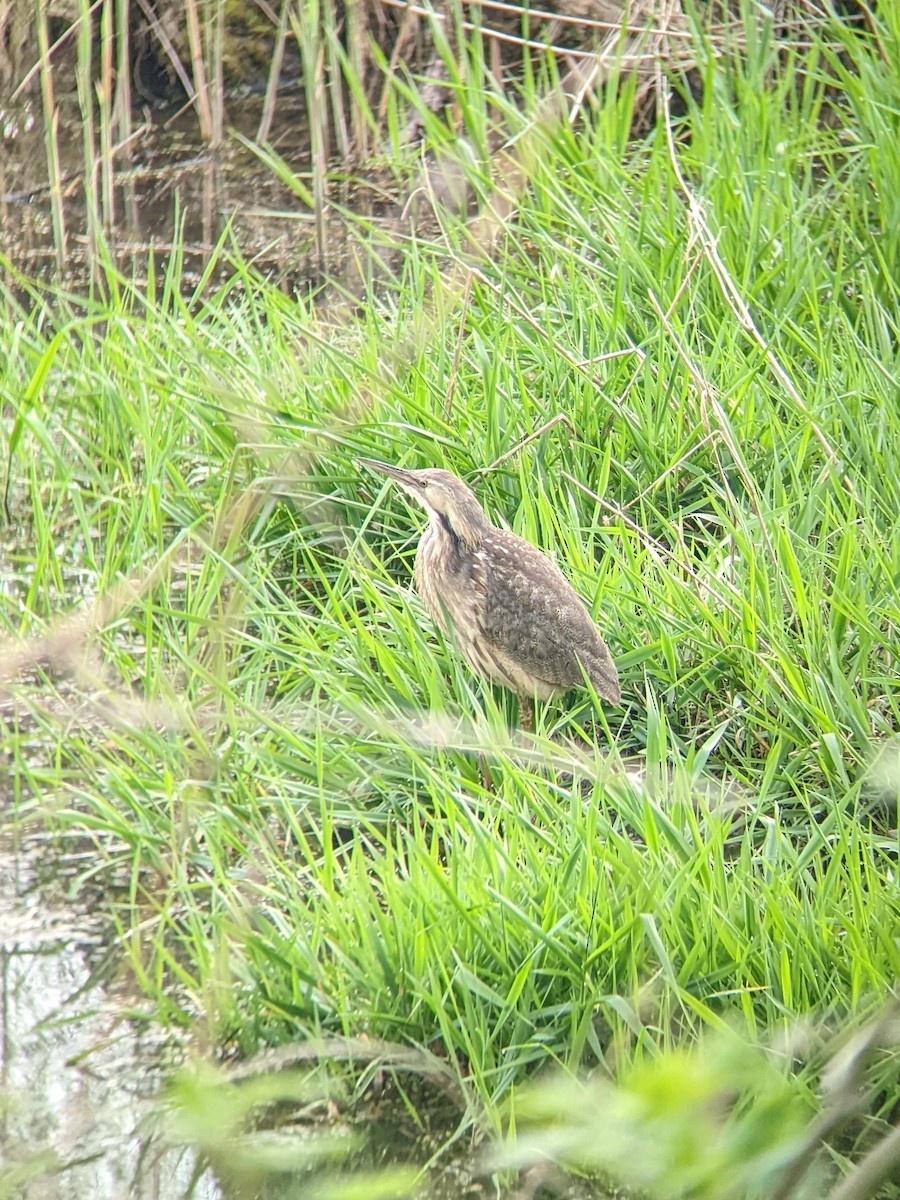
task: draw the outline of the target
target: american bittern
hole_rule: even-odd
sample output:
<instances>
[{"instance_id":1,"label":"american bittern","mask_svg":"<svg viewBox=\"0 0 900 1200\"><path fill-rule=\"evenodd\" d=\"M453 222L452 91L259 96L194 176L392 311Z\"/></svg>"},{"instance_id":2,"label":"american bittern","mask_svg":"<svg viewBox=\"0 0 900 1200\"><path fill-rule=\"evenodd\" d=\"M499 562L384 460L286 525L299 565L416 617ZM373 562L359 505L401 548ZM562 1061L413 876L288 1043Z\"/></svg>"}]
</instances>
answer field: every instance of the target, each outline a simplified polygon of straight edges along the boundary
<instances>
[{"instance_id":1,"label":"american bittern","mask_svg":"<svg viewBox=\"0 0 900 1200\"><path fill-rule=\"evenodd\" d=\"M472 491L452 473L439 469L410 470L363 458L360 464L388 476L425 509L430 522L419 543L415 566L415 583L428 611L445 635L451 631L462 654L476 675L504 686L518 695L522 729L533 730L535 698L546 701L588 681L599 695L615 705L621 699L617 672L609 652L585 606L558 568L536 547L491 523Z\"/></svg>"}]
</instances>

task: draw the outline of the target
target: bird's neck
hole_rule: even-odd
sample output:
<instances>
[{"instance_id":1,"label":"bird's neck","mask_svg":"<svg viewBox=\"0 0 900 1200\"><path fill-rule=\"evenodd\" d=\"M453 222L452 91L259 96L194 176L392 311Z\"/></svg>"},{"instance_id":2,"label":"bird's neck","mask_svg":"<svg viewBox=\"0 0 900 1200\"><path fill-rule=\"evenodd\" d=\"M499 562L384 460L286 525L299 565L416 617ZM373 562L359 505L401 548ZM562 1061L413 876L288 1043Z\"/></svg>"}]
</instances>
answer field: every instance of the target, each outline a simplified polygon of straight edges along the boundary
<instances>
[{"instance_id":1,"label":"bird's neck","mask_svg":"<svg viewBox=\"0 0 900 1200\"><path fill-rule=\"evenodd\" d=\"M492 527L484 512L479 507L470 512L458 509L451 516L445 513L430 513L430 521L438 537L447 538L471 551L477 550Z\"/></svg>"}]
</instances>

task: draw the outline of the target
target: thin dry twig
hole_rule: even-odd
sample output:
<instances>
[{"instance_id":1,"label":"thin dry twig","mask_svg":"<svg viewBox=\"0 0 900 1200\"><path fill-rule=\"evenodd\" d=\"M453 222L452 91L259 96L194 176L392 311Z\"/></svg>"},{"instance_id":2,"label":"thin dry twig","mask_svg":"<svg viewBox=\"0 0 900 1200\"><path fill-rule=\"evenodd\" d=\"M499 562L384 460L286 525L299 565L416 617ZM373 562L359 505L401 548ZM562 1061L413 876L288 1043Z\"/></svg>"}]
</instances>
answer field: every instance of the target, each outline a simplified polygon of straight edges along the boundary
<instances>
[{"instance_id":1,"label":"thin dry twig","mask_svg":"<svg viewBox=\"0 0 900 1200\"><path fill-rule=\"evenodd\" d=\"M213 137L213 122L206 73L200 24L196 0L184 0L187 25L188 41L190 49L194 82L194 92L201 138L207 142L211 142Z\"/></svg>"},{"instance_id":2,"label":"thin dry twig","mask_svg":"<svg viewBox=\"0 0 900 1200\"><path fill-rule=\"evenodd\" d=\"M713 386L705 380L691 359L651 289L649 298L685 367L693 380L699 394L701 407L701 420L708 433L710 428L707 412L711 410L715 418L718 437L726 447L743 483L758 523L759 531L773 565L777 561L764 519L755 483L747 469L732 436L728 421ZM716 459L721 481L735 509L738 507L725 472L717 454Z\"/></svg>"},{"instance_id":3,"label":"thin dry twig","mask_svg":"<svg viewBox=\"0 0 900 1200\"><path fill-rule=\"evenodd\" d=\"M47 68L55 52L75 34L81 28L82 16L77 16L46 50L41 50L39 57L17 86L11 97L13 102L20 98L36 75ZM93 0L86 15L90 18L96 10L105 0Z\"/></svg>"},{"instance_id":4,"label":"thin dry twig","mask_svg":"<svg viewBox=\"0 0 900 1200\"><path fill-rule=\"evenodd\" d=\"M264 102L256 137L257 142L264 143L268 141L274 115L277 92L283 61L289 22L289 5L292 0L282 0L281 11L277 21L276 38L266 88Z\"/></svg>"},{"instance_id":5,"label":"thin dry twig","mask_svg":"<svg viewBox=\"0 0 900 1200\"><path fill-rule=\"evenodd\" d=\"M613 22L530 7L525 9L519 4L506 3L501 0L469 0L470 6L507 13L519 20L525 15L531 20L544 20L557 25L572 25L579 29L596 29L613 34L645 32L646 25L624 21ZM413 13L442 21L446 20L446 15L435 11L431 8L410 3L405 0L380 0L386 6L406 9ZM691 36L690 31L686 30L676 34L688 40Z\"/></svg>"},{"instance_id":6,"label":"thin dry twig","mask_svg":"<svg viewBox=\"0 0 900 1200\"><path fill-rule=\"evenodd\" d=\"M183 87L188 98L188 105L195 100L195 89L175 47L162 26L149 0L137 0L139 6L151 29L165 51L179 80ZM103 0L95 0L96 4Z\"/></svg>"},{"instance_id":7,"label":"thin dry twig","mask_svg":"<svg viewBox=\"0 0 900 1200\"><path fill-rule=\"evenodd\" d=\"M476 472L476 477L481 477L494 470L503 463L516 456L528 445L541 438L554 428L561 424L567 427L571 435L575 435L575 427L567 414L560 412L521 440L513 447L496 459L492 463Z\"/></svg>"},{"instance_id":8,"label":"thin dry twig","mask_svg":"<svg viewBox=\"0 0 900 1200\"><path fill-rule=\"evenodd\" d=\"M37 32L42 67L40 75L45 145L49 174L51 209L54 247L58 271L64 269L66 257L67 234L65 222L58 138L59 111L55 102L51 56L49 45L49 20L47 4L42 1L38 6Z\"/></svg>"}]
</instances>

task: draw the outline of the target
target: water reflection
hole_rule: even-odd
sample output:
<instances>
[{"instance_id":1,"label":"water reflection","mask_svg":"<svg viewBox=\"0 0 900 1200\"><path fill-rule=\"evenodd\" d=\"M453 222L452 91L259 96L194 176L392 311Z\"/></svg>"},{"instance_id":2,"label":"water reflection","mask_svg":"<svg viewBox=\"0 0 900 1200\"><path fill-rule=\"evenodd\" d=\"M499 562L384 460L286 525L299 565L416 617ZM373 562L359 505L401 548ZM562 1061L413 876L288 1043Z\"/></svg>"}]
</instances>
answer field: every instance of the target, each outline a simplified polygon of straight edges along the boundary
<instances>
[{"instance_id":1,"label":"water reflection","mask_svg":"<svg viewBox=\"0 0 900 1200\"><path fill-rule=\"evenodd\" d=\"M30 891L30 867L22 855L0 851L0 1195L18 1195L24 1200L125 1200L168 1200L189 1195L199 1200L218 1200L219 1192L207 1174L193 1186L194 1163L190 1153L165 1147L154 1136L150 1099L160 1080L153 1067L160 1047L135 1029L112 998L92 980L87 953L98 937L89 922L67 912L50 910Z\"/></svg>"},{"instance_id":2,"label":"water reflection","mask_svg":"<svg viewBox=\"0 0 900 1200\"><path fill-rule=\"evenodd\" d=\"M99 262L108 256L125 276L142 286L151 254L158 272L164 269L169 253L177 244L182 293L202 278L216 243L225 231L255 268L287 289L305 289L326 277L341 276L357 240L343 215L346 211L393 230L399 208L389 181L369 173L367 179L332 181L318 231L314 215L239 137L229 136L216 153L197 143L194 114L146 113L134 131L127 153L117 156L113 173L108 162L94 159L90 180L86 178L83 129L79 116L63 108L58 129L65 278L76 281L90 279ZM58 256L51 214L51 192L41 124L29 110L0 109L0 253L27 276L53 278ZM281 95L270 141L274 151L309 183L309 141L301 92ZM261 98L252 96L233 106L233 130L244 138L253 139L261 110ZM101 229L105 250L99 252L97 230ZM92 220L88 210L88 196L96 209Z\"/></svg>"}]
</instances>

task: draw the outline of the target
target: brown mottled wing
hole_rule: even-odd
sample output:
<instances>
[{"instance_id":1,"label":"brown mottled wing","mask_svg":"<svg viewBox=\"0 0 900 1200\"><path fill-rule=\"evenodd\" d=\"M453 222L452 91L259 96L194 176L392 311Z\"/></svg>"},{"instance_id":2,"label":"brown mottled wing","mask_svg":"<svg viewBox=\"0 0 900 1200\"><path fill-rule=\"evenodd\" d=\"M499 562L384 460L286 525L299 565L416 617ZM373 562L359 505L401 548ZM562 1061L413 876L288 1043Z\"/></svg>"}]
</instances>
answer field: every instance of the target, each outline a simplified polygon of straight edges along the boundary
<instances>
[{"instance_id":1,"label":"brown mottled wing","mask_svg":"<svg viewBox=\"0 0 900 1200\"><path fill-rule=\"evenodd\" d=\"M483 617L485 638L514 661L531 677L559 690L583 685L585 673L600 696L616 704L620 699L617 671L608 650L583 603L557 567L532 545L505 531L496 531L487 536L481 549L483 554L485 601Z\"/></svg>"}]
</instances>

